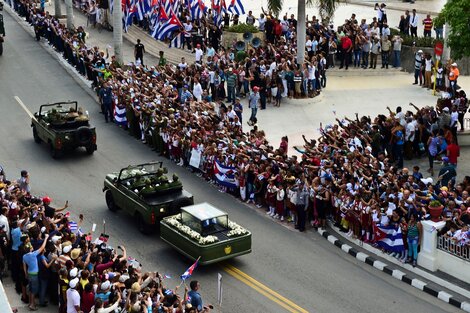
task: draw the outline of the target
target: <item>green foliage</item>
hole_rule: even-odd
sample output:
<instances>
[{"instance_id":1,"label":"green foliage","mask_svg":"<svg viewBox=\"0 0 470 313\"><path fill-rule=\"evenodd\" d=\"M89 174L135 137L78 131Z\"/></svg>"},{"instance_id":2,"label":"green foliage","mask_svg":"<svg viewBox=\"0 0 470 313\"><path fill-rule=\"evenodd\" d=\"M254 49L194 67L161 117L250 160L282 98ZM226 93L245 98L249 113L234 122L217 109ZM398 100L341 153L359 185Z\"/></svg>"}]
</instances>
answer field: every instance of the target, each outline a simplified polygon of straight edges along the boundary
<instances>
[{"instance_id":1,"label":"green foliage","mask_svg":"<svg viewBox=\"0 0 470 313\"><path fill-rule=\"evenodd\" d=\"M447 43L451 49L451 56L455 59L459 59L465 56L470 56L470 1L466 0L448 0L444 7L436 19L436 22L440 25L447 23L452 27L446 38Z\"/></svg>"},{"instance_id":2,"label":"green foliage","mask_svg":"<svg viewBox=\"0 0 470 313\"><path fill-rule=\"evenodd\" d=\"M242 23L240 24L231 26L228 30L229 32L240 33L244 33L248 32L255 33L259 32L258 28L254 26L249 24Z\"/></svg>"},{"instance_id":3,"label":"green foliage","mask_svg":"<svg viewBox=\"0 0 470 313\"><path fill-rule=\"evenodd\" d=\"M395 28L390 28L390 33L392 38L394 37L392 36L400 35L403 39L403 45L410 46L412 46L414 42L415 43L417 47L434 47L435 43L436 43L436 39L431 37L419 37L413 38L410 36L408 36L400 34L399 30Z\"/></svg>"},{"instance_id":4,"label":"green foliage","mask_svg":"<svg viewBox=\"0 0 470 313\"><path fill-rule=\"evenodd\" d=\"M442 205L440 201L436 200L434 200L430 202L429 205L431 207L440 207Z\"/></svg>"},{"instance_id":5,"label":"green foliage","mask_svg":"<svg viewBox=\"0 0 470 313\"><path fill-rule=\"evenodd\" d=\"M402 36L404 45L411 46L415 43L417 47L434 47L435 43L436 43L436 39L431 37L419 37L413 38L410 36Z\"/></svg>"}]
</instances>

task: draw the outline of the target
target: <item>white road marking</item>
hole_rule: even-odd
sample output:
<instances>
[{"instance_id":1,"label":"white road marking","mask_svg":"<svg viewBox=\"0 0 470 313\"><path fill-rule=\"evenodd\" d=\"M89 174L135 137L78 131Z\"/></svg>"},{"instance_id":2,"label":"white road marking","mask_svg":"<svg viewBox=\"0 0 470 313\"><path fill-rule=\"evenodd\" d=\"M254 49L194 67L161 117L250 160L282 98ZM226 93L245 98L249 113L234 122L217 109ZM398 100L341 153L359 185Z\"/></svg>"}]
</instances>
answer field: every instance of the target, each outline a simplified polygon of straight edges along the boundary
<instances>
[{"instance_id":1,"label":"white road marking","mask_svg":"<svg viewBox=\"0 0 470 313\"><path fill-rule=\"evenodd\" d=\"M30 111L25 105L22 101L18 96L14 96L15 99L20 105L23 109L29 116L30 118L34 118L34 116Z\"/></svg>"}]
</instances>

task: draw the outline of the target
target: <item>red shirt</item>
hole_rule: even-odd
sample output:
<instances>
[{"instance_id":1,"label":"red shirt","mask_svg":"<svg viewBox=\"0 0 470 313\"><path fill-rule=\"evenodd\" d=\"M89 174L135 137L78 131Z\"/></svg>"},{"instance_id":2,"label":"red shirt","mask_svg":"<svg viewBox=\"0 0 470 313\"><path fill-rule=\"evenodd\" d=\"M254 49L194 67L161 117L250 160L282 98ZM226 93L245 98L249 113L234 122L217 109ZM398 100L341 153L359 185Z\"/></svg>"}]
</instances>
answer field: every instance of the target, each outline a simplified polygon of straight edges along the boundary
<instances>
[{"instance_id":1,"label":"red shirt","mask_svg":"<svg viewBox=\"0 0 470 313\"><path fill-rule=\"evenodd\" d=\"M449 159L449 163L452 164L457 164L457 159L460 155L460 149L458 145L454 143L452 143L447 146L447 155Z\"/></svg>"},{"instance_id":2,"label":"red shirt","mask_svg":"<svg viewBox=\"0 0 470 313\"><path fill-rule=\"evenodd\" d=\"M347 50L352 46L352 42L350 38L347 36L343 36L341 39L342 46L343 50Z\"/></svg>"},{"instance_id":3,"label":"red shirt","mask_svg":"<svg viewBox=\"0 0 470 313\"><path fill-rule=\"evenodd\" d=\"M94 304L94 293L92 292L85 292L85 290L82 294L81 299L81 310L85 313L89 313Z\"/></svg>"}]
</instances>

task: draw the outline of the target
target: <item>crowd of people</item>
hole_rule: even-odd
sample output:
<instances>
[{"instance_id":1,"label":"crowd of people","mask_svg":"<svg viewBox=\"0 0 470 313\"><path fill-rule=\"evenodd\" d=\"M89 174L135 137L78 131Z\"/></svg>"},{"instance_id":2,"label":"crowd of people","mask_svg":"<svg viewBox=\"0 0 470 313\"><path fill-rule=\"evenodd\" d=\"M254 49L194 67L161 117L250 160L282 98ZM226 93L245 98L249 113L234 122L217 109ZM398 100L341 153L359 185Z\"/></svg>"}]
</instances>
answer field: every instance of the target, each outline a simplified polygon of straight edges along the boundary
<instances>
[{"instance_id":1,"label":"crowd of people","mask_svg":"<svg viewBox=\"0 0 470 313\"><path fill-rule=\"evenodd\" d=\"M444 208L439 218L446 221L446 227L441 233L454 236L458 230L459 238L467 238L470 213L470 177L466 176L458 182L456 170L459 156L458 131L464 129L464 116L468 108L468 99L464 91L452 88L451 69L444 78L442 97L435 106L398 108L372 118L358 115L353 119L337 119L334 125L321 126L321 138L306 140L300 156L288 155L289 147L288 137L283 137L278 147L266 140L266 135L257 125L257 110L266 108L266 103L284 96L301 96L306 91L315 93L322 76L318 70L330 53L320 48L311 53L313 47L330 47L330 30L318 24L308 28L309 38L322 43L307 45L307 62L302 65L296 65L293 36L267 36L269 45L248 51L243 57L232 49L215 48L212 42L196 45L196 49L205 49L205 56L192 64L183 59L178 65L162 64L146 67L135 62L123 67L97 47L87 48L80 30L70 32L54 18L36 11L34 6L23 0L20 11L34 25L38 20L48 26L41 34L83 75L92 81L99 95L106 121L115 121L118 125L162 155L190 169L207 180L220 185L220 189L266 210L267 215L286 223L291 223L301 232L308 227L325 227L328 218L349 235L375 244L374 227L378 225L400 228L404 243L403 250L393 254L402 261L416 265L418 247L422 239L421 221L430 218L429 204L436 201ZM76 251L66 271L59 270L57 277L67 277L69 288L63 286L68 296L72 280L80 287L82 278L75 279L75 267L89 280L96 273L90 292L99 295L107 292L109 285L131 287L131 291L120 297L133 307L138 298L133 291L134 282L140 282L137 295L142 294L141 308L149 303L146 291L165 302L166 296L158 275L137 273L127 262L125 250L110 251L97 247L81 237L66 232L61 234L62 240L71 242L74 249L64 249L64 243L59 251L66 255ZM63 216L50 218L55 223L47 223L39 209L45 201L38 201L23 211L23 215L10 221L15 228L26 229L33 219L28 212L37 210L38 225L53 228L67 223ZM363 28L351 19L340 31L351 35L357 31L354 42L370 29L370 24ZM429 168L423 172L417 165L410 169L404 167L404 159L415 160L424 157L429 158ZM214 163L230 170L234 177L232 185L222 184ZM388 40L387 25L383 17L377 19L377 40ZM37 240L31 251L44 250L41 227L28 227L37 231L30 236ZM251 117L245 124L243 120L242 96L247 96ZM114 275L103 276L104 264L113 265ZM349 53L355 49L344 49L343 45L343 66L348 66ZM436 179L432 179L436 162L442 163ZM110 304L119 299L119 293L111 292ZM174 305L185 304L173 292ZM121 282L123 274L120 270L126 268L129 277ZM352 41L349 36L342 36L341 42ZM199 154L197 165L191 158ZM10 199L6 211L11 212Z\"/></svg>"},{"instance_id":2,"label":"crowd of people","mask_svg":"<svg viewBox=\"0 0 470 313\"><path fill-rule=\"evenodd\" d=\"M199 282L194 280L188 285L169 286L168 281L169 276L158 272L145 272L139 262L128 255L125 246L112 247L113 238L105 234L97 236L93 231L87 232L82 231L83 218L81 214L78 222L74 222L67 211L68 201L61 207L53 207L51 198L47 196L40 197L32 195L30 176L26 170L21 171L19 179L13 179L6 175L4 169L0 167L0 278L6 277L10 271L16 290L31 311L37 311L39 306L44 307L50 303L58 306L58 313L91 313L124 312L142 313L155 312L187 313L208 312L212 305L203 305Z\"/></svg>"}]
</instances>

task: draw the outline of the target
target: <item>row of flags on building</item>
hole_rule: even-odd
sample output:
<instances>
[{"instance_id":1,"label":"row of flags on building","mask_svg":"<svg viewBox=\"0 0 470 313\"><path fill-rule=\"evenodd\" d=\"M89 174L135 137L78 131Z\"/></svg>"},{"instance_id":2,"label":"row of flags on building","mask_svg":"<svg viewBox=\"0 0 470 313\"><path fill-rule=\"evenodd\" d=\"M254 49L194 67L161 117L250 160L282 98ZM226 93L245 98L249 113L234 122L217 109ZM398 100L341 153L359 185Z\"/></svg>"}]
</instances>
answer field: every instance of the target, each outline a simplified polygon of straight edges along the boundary
<instances>
[{"instance_id":1,"label":"row of flags on building","mask_svg":"<svg viewBox=\"0 0 470 313\"><path fill-rule=\"evenodd\" d=\"M135 18L141 22L147 14L149 20L152 37L158 40L163 40L170 39L170 47L181 47L183 41L184 31L183 21L180 20L180 10L187 9L191 21L198 20L208 16L208 7L203 0L122 0L121 6L123 14L123 27L125 31L131 26ZM210 6L212 13L213 22L217 27L221 27L225 14L229 13L241 15L245 14L245 10L241 0L210 0ZM112 15L113 0L111 0L111 13ZM227 7L226 1L229 3Z\"/></svg>"}]
</instances>

